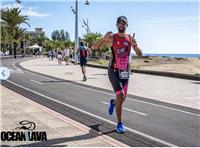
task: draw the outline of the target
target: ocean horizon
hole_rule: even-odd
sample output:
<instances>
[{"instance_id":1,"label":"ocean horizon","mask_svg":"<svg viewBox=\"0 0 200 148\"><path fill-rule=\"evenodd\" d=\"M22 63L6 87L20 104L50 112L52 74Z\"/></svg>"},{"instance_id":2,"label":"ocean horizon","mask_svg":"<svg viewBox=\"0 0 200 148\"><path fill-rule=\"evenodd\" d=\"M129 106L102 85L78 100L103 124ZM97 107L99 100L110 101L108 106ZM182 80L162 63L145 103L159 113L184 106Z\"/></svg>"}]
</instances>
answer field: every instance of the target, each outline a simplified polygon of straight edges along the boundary
<instances>
[{"instance_id":1,"label":"ocean horizon","mask_svg":"<svg viewBox=\"0 0 200 148\"><path fill-rule=\"evenodd\" d=\"M200 54L158 54L154 53L156 54L152 53L144 53L143 56L154 56L167 57L171 57L175 58L173 57L182 58L199 58L200 56Z\"/></svg>"}]
</instances>

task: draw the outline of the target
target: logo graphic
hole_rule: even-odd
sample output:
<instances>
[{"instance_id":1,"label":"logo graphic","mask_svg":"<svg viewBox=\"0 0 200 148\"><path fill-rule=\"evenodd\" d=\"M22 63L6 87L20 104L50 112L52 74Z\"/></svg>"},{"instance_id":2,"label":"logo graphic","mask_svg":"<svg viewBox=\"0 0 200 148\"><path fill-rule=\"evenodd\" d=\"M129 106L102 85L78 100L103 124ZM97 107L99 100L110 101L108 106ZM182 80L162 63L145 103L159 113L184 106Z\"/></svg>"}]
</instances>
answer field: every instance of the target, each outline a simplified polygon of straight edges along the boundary
<instances>
[{"instance_id":1,"label":"logo graphic","mask_svg":"<svg viewBox=\"0 0 200 148\"><path fill-rule=\"evenodd\" d=\"M129 43L127 42L122 43L125 45L129 45Z\"/></svg>"},{"instance_id":2,"label":"logo graphic","mask_svg":"<svg viewBox=\"0 0 200 148\"><path fill-rule=\"evenodd\" d=\"M0 80L5 80L9 78L10 76L10 70L6 67L0 67Z\"/></svg>"},{"instance_id":3,"label":"logo graphic","mask_svg":"<svg viewBox=\"0 0 200 148\"><path fill-rule=\"evenodd\" d=\"M27 120L22 120L24 121L20 121L19 123L21 126L22 127L17 127L13 130L20 129L29 130L33 130L37 127L36 126L34 122L31 122Z\"/></svg>"},{"instance_id":4,"label":"logo graphic","mask_svg":"<svg viewBox=\"0 0 200 148\"><path fill-rule=\"evenodd\" d=\"M47 135L45 131L32 131L35 130L36 126L36 124L34 122L26 120L24 120L19 122L20 126L17 127L12 130L14 131L1 131L1 141L47 141Z\"/></svg>"}]
</instances>

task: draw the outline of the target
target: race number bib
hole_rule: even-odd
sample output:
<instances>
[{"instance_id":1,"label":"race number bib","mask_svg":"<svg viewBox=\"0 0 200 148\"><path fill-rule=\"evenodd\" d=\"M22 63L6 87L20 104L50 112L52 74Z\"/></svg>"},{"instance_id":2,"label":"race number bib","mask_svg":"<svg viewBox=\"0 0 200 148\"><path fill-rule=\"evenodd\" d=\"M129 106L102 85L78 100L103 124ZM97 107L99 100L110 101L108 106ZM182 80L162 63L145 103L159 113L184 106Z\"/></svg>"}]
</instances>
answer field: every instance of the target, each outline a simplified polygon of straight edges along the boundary
<instances>
[{"instance_id":1,"label":"race number bib","mask_svg":"<svg viewBox=\"0 0 200 148\"><path fill-rule=\"evenodd\" d=\"M129 77L129 70L123 70L125 71L119 70L119 78L122 79L128 79Z\"/></svg>"}]
</instances>

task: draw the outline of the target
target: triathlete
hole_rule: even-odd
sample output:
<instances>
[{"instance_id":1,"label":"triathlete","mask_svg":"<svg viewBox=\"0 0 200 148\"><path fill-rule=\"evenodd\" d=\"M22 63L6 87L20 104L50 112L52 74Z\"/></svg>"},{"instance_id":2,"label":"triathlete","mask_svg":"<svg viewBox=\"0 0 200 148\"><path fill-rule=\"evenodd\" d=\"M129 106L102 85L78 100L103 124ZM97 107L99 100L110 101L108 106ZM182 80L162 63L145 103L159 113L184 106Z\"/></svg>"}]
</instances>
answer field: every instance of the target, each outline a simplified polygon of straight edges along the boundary
<instances>
[{"instance_id":1,"label":"triathlete","mask_svg":"<svg viewBox=\"0 0 200 148\"><path fill-rule=\"evenodd\" d=\"M118 122L116 127L116 131L119 133L123 133L125 132L125 128L124 126L121 118L122 114L122 105L126 97L127 93L129 76L130 72L131 64L130 66L129 58L131 49L131 45L138 57L142 57L142 53L141 49L137 46L136 40L134 38L134 34L132 37L130 34L126 34L125 32L127 27L128 27L128 22L126 17L125 16L122 16L118 17L116 25L118 29L118 33L114 34L111 32L107 32L102 39L101 39L94 44L92 46L92 50L96 50L102 47L106 44L107 44L111 47L112 53L112 58L109 65L108 72L109 79L111 83L116 95L116 99L110 99L110 103L108 111L110 115L112 115L114 111L114 107L116 109L116 113Z\"/></svg>"},{"instance_id":2,"label":"triathlete","mask_svg":"<svg viewBox=\"0 0 200 148\"><path fill-rule=\"evenodd\" d=\"M77 53L79 53L80 57L80 64L83 76L83 81L86 81L87 80L86 75L86 67L85 69L87 62L87 58L90 52L89 48L85 47L83 42L80 42L80 46L78 50L77 49Z\"/></svg>"}]
</instances>

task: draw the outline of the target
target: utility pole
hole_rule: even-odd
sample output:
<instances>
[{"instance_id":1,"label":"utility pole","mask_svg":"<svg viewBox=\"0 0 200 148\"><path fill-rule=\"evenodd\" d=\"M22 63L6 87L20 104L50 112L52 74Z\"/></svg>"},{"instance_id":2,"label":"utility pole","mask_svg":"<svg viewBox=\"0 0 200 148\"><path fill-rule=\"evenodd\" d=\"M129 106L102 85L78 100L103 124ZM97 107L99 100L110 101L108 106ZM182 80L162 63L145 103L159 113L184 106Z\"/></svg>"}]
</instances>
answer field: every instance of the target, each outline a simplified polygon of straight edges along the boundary
<instances>
[{"instance_id":1,"label":"utility pole","mask_svg":"<svg viewBox=\"0 0 200 148\"><path fill-rule=\"evenodd\" d=\"M75 53L74 60L75 58L75 63L77 63L77 54L76 54L79 47L79 43L78 30L78 0L76 0L75 3L75 11L72 6L71 8L72 10L75 15L75 47L74 51L75 49ZM88 0L86 0L85 5L89 5L89 4Z\"/></svg>"},{"instance_id":2,"label":"utility pole","mask_svg":"<svg viewBox=\"0 0 200 148\"><path fill-rule=\"evenodd\" d=\"M79 43L78 32L78 0L76 0L75 5L75 63L77 63L77 54L76 54L79 47Z\"/></svg>"}]
</instances>

